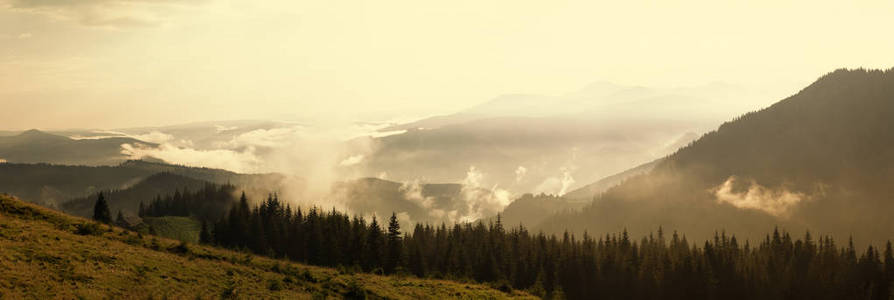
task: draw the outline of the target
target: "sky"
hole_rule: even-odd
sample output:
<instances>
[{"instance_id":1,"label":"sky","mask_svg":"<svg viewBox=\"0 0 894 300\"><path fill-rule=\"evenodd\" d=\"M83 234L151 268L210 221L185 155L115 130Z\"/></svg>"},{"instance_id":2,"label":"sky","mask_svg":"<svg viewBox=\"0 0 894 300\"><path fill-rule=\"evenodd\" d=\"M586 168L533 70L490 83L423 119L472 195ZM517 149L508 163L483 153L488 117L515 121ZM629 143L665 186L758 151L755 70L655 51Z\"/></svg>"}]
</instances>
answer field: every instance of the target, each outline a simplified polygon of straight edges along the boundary
<instances>
[{"instance_id":1,"label":"sky","mask_svg":"<svg viewBox=\"0 0 894 300\"><path fill-rule=\"evenodd\" d=\"M754 88L794 92L824 74L840 67L891 68L894 64L894 17L894 1L424 1L414 0L373 1L85 0L0 0L0 129L123 128L215 120L252 119L284 119L334 123L361 120L404 120L454 112L507 93L563 94L597 81L653 87L688 86L724 82Z\"/></svg>"}]
</instances>

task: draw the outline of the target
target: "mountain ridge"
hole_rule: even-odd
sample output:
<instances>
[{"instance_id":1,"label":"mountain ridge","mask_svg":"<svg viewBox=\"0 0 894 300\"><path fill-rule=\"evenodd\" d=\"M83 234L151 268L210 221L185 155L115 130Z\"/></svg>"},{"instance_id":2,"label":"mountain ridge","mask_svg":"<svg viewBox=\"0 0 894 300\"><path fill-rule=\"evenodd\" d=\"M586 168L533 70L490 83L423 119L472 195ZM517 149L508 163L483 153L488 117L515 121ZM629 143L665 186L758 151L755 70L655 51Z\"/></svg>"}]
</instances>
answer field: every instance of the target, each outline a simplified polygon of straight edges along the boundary
<instances>
[{"instance_id":1,"label":"mountain ridge","mask_svg":"<svg viewBox=\"0 0 894 300\"><path fill-rule=\"evenodd\" d=\"M744 234L771 230L773 226L782 226L796 231L806 230L843 235L857 234L861 242L886 240L892 236L890 218L880 212L893 208L885 197L894 191L888 181L894 177L894 152L890 144L894 139L894 78L894 69L882 70L834 70L798 92L764 109L748 113L727 122L661 161L650 173L632 177L621 184L607 190L580 213L561 214L544 222L547 231L584 230L595 233L628 228L634 235L659 227L683 231L701 238L709 238L713 234L704 228L720 228ZM623 216L636 217L626 221Z\"/></svg>"}]
</instances>

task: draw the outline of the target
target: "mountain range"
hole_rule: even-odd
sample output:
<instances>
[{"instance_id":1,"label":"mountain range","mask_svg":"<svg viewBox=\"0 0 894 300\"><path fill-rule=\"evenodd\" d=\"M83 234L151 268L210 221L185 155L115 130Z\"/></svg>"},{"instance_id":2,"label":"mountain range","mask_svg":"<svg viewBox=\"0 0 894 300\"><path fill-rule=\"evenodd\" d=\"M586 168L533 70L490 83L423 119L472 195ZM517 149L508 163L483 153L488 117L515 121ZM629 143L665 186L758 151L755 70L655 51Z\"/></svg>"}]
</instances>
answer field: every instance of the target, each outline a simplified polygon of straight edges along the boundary
<instances>
[{"instance_id":1,"label":"mountain range","mask_svg":"<svg viewBox=\"0 0 894 300\"><path fill-rule=\"evenodd\" d=\"M422 179L433 182L457 181L471 165L485 173L484 183L491 186L498 185L519 194L530 192L535 193L563 194L591 182L667 155L733 116L733 112L757 108L764 94L728 84L716 83L698 87L658 88L619 85L605 82L596 82L576 91L560 95L507 94L454 114L436 116L408 123L385 127L382 131L406 131L373 140L372 150L356 168L371 176L385 172L390 178L400 181Z\"/></svg>"}]
</instances>

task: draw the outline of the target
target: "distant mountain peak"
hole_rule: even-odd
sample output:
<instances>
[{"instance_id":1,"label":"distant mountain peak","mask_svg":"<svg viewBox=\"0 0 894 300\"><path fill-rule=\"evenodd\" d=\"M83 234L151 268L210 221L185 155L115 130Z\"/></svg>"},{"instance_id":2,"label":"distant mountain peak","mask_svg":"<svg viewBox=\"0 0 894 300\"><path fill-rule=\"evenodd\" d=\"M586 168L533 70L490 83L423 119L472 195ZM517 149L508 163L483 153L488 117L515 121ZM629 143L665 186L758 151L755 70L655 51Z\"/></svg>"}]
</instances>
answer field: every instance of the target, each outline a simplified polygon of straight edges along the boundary
<instances>
[{"instance_id":1,"label":"distant mountain peak","mask_svg":"<svg viewBox=\"0 0 894 300\"><path fill-rule=\"evenodd\" d=\"M29 130L24 131L18 136L57 136L37 129L31 129Z\"/></svg>"},{"instance_id":2,"label":"distant mountain peak","mask_svg":"<svg viewBox=\"0 0 894 300\"><path fill-rule=\"evenodd\" d=\"M49 133L35 129L31 129L23 132L16 136L14 136L20 140L32 141L39 140L70 140L70 138L54 134Z\"/></svg>"}]
</instances>

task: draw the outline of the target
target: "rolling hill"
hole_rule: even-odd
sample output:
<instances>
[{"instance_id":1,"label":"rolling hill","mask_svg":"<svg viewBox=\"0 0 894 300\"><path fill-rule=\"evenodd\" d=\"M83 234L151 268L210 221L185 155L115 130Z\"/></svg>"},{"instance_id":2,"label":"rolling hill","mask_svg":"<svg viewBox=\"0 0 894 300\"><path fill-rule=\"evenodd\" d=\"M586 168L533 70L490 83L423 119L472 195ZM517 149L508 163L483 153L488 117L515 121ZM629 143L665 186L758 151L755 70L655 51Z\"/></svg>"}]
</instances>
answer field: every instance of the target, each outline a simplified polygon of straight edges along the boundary
<instances>
[{"instance_id":1,"label":"rolling hill","mask_svg":"<svg viewBox=\"0 0 894 300\"><path fill-rule=\"evenodd\" d=\"M137 215L140 202L144 202L146 205L157 196L162 196L170 194L177 191L196 191L203 187L208 182L200 180L178 175L171 173L161 172L150 176L136 184L125 189L108 191L104 195L109 203L110 211L114 212L121 211L131 216ZM61 209L67 213L83 217L90 217L93 213L93 209L96 199L96 195L91 195L84 197L76 198L66 202L61 205ZM225 209L226 205L221 205L221 209Z\"/></svg>"},{"instance_id":2,"label":"rolling hill","mask_svg":"<svg viewBox=\"0 0 894 300\"><path fill-rule=\"evenodd\" d=\"M63 164L96 166L101 165L112 165L120 163L126 160L127 156L121 153L121 144L140 145L144 147L154 147L158 145L127 137L113 137L92 139L76 139L32 129L16 135L6 136L0 136L0 158L8 162L23 163L40 163Z\"/></svg>"},{"instance_id":3,"label":"rolling hill","mask_svg":"<svg viewBox=\"0 0 894 300\"><path fill-rule=\"evenodd\" d=\"M516 291L505 293L482 285L394 276L390 277L346 272L294 263L209 247L187 244L93 223L87 220L66 215L5 196L0 196L0 279L0 298L23 299L69 298L88 299L144 299L148 298L201 299L337 299L341 298L404 299L434 298L441 299L536 299L530 295Z\"/></svg>"},{"instance_id":4,"label":"rolling hill","mask_svg":"<svg viewBox=\"0 0 894 300\"><path fill-rule=\"evenodd\" d=\"M277 174L241 174L218 169L188 167L141 161L127 161L116 166L75 166L39 164L0 163L0 192L14 195L24 200L54 208L60 208L66 202L72 199L86 197L101 191L125 189L136 184L152 175L160 173L169 173L198 180L221 184L230 183L238 186L260 189L267 191L275 190L284 176ZM174 192L170 189L167 193Z\"/></svg>"},{"instance_id":5,"label":"rolling hill","mask_svg":"<svg viewBox=\"0 0 894 300\"><path fill-rule=\"evenodd\" d=\"M662 226L689 234L696 238L709 238L717 230L728 230L755 239L762 238L756 233L769 231L775 226L783 226L793 231L811 230L818 234L852 235L859 243L878 242L894 237L894 221L891 217L894 173L894 110L894 71L862 70L838 70L822 77L798 93L764 109L746 114L726 123L658 163L650 173L633 177L606 191L581 212L557 215L544 223L543 228L549 231L576 230L599 234L627 229L633 234L643 234Z\"/></svg>"}]
</instances>

